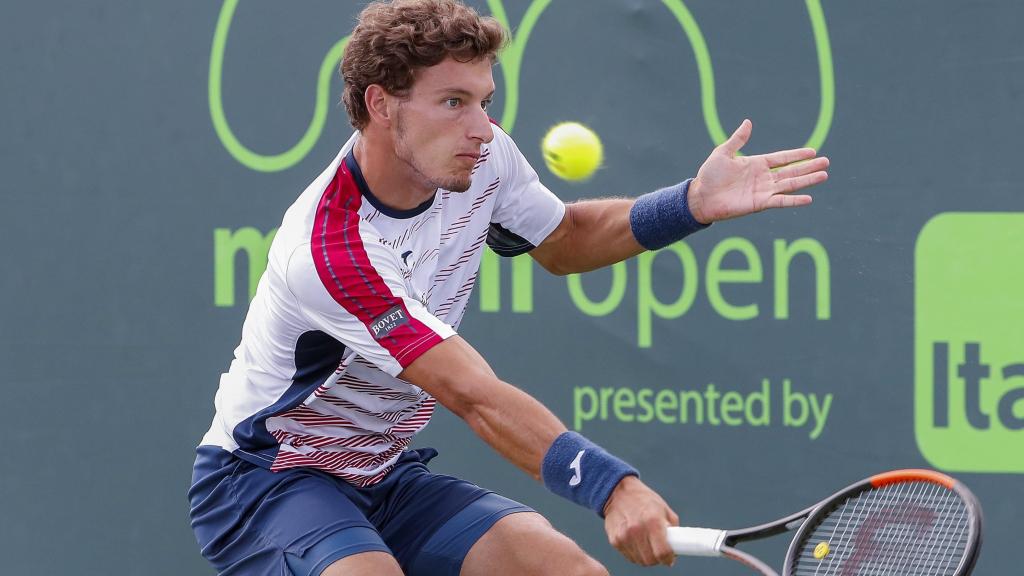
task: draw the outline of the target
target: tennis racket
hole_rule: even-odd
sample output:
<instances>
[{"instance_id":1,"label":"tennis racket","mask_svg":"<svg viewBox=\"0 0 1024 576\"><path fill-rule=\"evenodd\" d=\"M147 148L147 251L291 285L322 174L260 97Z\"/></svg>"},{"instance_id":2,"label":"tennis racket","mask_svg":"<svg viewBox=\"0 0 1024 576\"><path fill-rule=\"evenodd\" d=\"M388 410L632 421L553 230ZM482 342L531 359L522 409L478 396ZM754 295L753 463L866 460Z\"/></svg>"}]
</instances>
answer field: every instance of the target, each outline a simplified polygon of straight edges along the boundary
<instances>
[{"instance_id":1,"label":"tennis racket","mask_svg":"<svg viewBox=\"0 0 1024 576\"><path fill-rule=\"evenodd\" d=\"M980 548L982 523L980 503L960 481L931 470L897 470L876 475L853 484L805 510L773 522L738 530L724 530L684 527L669 527L668 540L677 556L721 556L736 560L766 576L779 576L771 567L753 556L735 548L736 544L796 530L782 568L782 576L958 576L971 574Z\"/></svg>"}]
</instances>

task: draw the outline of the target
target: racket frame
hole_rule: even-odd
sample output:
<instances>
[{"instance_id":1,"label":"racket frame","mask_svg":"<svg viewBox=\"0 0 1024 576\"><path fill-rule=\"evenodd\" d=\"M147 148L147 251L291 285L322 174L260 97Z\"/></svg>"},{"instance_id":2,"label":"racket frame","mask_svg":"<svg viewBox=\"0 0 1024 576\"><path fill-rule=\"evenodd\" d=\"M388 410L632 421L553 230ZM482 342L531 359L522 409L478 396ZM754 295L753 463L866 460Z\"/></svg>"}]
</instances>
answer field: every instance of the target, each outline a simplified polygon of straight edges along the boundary
<instances>
[{"instance_id":1,"label":"racket frame","mask_svg":"<svg viewBox=\"0 0 1024 576\"><path fill-rule=\"evenodd\" d=\"M812 507L791 541L783 566L783 576L788 576L801 547L811 531L819 524L819 520L830 513L844 502L860 493L902 482L928 482L937 484L956 493L967 508L968 516L968 539L965 553L954 572L954 576L963 576L971 573L976 562L980 551L982 536L982 512L980 504L976 497L964 484L953 478L935 471L922 469L903 469L878 474L850 485Z\"/></svg>"},{"instance_id":2,"label":"racket frame","mask_svg":"<svg viewBox=\"0 0 1024 576\"><path fill-rule=\"evenodd\" d=\"M758 558L734 547L738 543L762 539L800 528L806 524L806 519L820 506L816 504L786 517L767 523L743 529L728 530L719 551L722 556L738 561L760 572L766 576L778 576L777 572Z\"/></svg>"},{"instance_id":3,"label":"racket frame","mask_svg":"<svg viewBox=\"0 0 1024 576\"><path fill-rule=\"evenodd\" d=\"M966 505L969 516L967 551L954 572L955 576L969 575L975 564L981 547L982 514L980 503L967 487L955 479L936 471L920 469L904 469L878 474L849 485L816 504L781 519L748 528L719 531L721 537L709 539L707 533L716 531L697 528L670 528L670 539L689 543L700 551L688 555L723 556L742 563L766 576L779 576L777 572L759 559L734 547L739 543L762 539L790 531L796 530L788 548L783 567L782 576L788 576L801 547L821 518L830 513L844 502L860 493L896 483L919 481L938 484L956 493Z\"/></svg>"}]
</instances>

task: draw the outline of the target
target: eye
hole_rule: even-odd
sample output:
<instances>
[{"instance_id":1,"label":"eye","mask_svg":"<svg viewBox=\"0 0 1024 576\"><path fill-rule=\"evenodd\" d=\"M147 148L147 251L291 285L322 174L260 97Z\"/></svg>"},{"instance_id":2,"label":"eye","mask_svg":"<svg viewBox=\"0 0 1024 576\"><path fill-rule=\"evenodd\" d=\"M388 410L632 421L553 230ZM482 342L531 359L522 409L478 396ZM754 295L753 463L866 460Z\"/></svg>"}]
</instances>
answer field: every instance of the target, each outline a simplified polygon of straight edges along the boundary
<instances>
[{"instance_id":1,"label":"eye","mask_svg":"<svg viewBox=\"0 0 1024 576\"><path fill-rule=\"evenodd\" d=\"M487 110L488 106L492 103L492 99L486 99L481 102L481 107L483 110Z\"/></svg>"},{"instance_id":2,"label":"eye","mask_svg":"<svg viewBox=\"0 0 1024 576\"><path fill-rule=\"evenodd\" d=\"M459 107L461 103L461 99L456 97L447 98L444 102L445 106L452 109Z\"/></svg>"}]
</instances>

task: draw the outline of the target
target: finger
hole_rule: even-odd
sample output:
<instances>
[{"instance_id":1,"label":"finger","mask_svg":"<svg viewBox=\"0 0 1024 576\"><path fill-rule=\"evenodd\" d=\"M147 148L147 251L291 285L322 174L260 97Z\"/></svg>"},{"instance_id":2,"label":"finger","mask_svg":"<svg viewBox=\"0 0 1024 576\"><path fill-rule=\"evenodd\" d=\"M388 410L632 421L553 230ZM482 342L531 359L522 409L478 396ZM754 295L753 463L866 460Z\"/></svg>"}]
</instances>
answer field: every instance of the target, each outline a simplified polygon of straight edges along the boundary
<instances>
[{"instance_id":1,"label":"finger","mask_svg":"<svg viewBox=\"0 0 1024 576\"><path fill-rule=\"evenodd\" d=\"M769 164L769 167L774 168L795 162L816 157L816 150L812 148L801 148L799 149L794 149L779 151L761 155Z\"/></svg>"},{"instance_id":2,"label":"finger","mask_svg":"<svg viewBox=\"0 0 1024 576\"><path fill-rule=\"evenodd\" d=\"M765 209L782 208L793 208L807 205L812 203L812 197L808 195L791 195L780 194L770 197L765 204Z\"/></svg>"},{"instance_id":3,"label":"finger","mask_svg":"<svg viewBox=\"0 0 1024 576\"><path fill-rule=\"evenodd\" d=\"M823 171L817 171L809 174L776 181L776 187L777 193L788 194L825 182L828 178L828 173Z\"/></svg>"},{"instance_id":4,"label":"finger","mask_svg":"<svg viewBox=\"0 0 1024 576\"><path fill-rule=\"evenodd\" d=\"M631 534L630 543L631 560L635 563L644 566L650 566L654 564L655 560L648 541L648 537L644 530L639 526L635 526L636 530Z\"/></svg>"},{"instance_id":5,"label":"finger","mask_svg":"<svg viewBox=\"0 0 1024 576\"><path fill-rule=\"evenodd\" d=\"M639 543L640 542L633 541L629 547L622 551L630 562L643 566L647 566L652 565L648 559L648 555Z\"/></svg>"},{"instance_id":6,"label":"finger","mask_svg":"<svg viewBox=\"0 0 1024 576\"><path fill-rule=\"evenodd\" d=\"M723 143L720 145L720 149L729 156L735 156L739 151L749 140L752 130L752 124L749 119L745 119L732 135Z\"/></svg>"},{"instance_id":7,"label":"finger","mask_svg":"<svg viewBox=\"0 0 1024 576\"><path fill-rule=\"evenodd\" d=\"M773 176L776 181L780 181L813 173L819 171L823 171L827 169L829 165L828 158L822 157L795 163L779 168L773 171Z\"/></svg>"},{"instance_id":8,"label":"finger","mask_svg":"<svg viewBox=\"0 0 1024 576\"><path fill-rule=\"evenodd\" d=\"M663 526L659 526L659 529L653 531L650 541L652 551L656 559L657 563L670 566L674 563L676 556L668 542L667 536L667 532Z\"/></svg>"},{"instance_id":9,"label":"finger","mask_svg":"<svg viewBox=\"0 0 1024 576\"><path fill-rule=\"evenodd\" d=\"M635 564L643 565L643 556L641 551L637 544L637 540L624 533L620 533L615 536L609 538L609 543L616 549L629 561Z\"/></svg>"},{"instance_id":10,"label":"finger","mask_svg":"<svg viewBox=\"0 0 1024 576\"><path fill-rule=\"evenodd\" d=\"M644 566L650 566L654 564L655 560L649 544L647 534L638 524L631 529L619 549L628 560L636 564Z\"/></svg>"},{"instance_id":11,"label":"finger","mask_svg":"<svg viewBox=\"0 0 1024 576\"><path fill-rule=\"evenodd\" d=\"M660 537L666 548L667 556L662 556L664 563L669 566L674 566L677 557L668 540L668 532L667 527L675 527L679 526L679 517L677 513L666 505L665 514L666 526L660 532Z\"/></svg>"},{"instance_id":12,"label":"finger","mask_svg":"<svg viewBox=\"0 0 1024 576\"><path fill-rule=\"evenodd\" d=\"M644 559L643 566L654 566L661 563L659 558L651 542L644 542L643 546L644 554Z\"/></svg>"}]
</instances>

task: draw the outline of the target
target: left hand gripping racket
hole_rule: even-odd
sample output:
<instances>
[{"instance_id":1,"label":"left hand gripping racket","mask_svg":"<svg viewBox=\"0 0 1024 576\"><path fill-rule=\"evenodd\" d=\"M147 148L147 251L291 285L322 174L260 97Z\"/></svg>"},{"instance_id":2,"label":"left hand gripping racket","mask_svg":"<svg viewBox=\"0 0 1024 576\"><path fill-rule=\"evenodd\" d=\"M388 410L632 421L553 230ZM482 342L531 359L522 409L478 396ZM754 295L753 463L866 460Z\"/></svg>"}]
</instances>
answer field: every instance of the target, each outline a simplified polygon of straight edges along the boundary
<instances>
[{"instance_id":1,"label":"left hand gripping racket","mask_svg":"<svg viewBox=\"0 0 1024 576\"><path fill-rule=\"evenodd\" d=\"M982 523L980 503L960 481L931 470L897 470L876 475L853 484L805 510L773 522L738 530L674 527L668 529L669 542L677 556L722 556L736 560L766 576L779 576L768 565L753 556L735 548L736 544L796 530L782 568L782 576L960 576L971 574L980 549Z\"/></svg>"}]
</instances>

